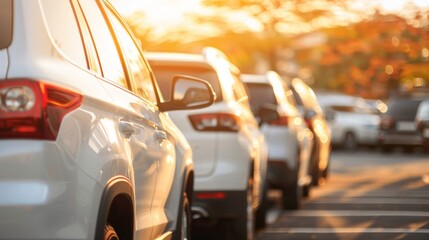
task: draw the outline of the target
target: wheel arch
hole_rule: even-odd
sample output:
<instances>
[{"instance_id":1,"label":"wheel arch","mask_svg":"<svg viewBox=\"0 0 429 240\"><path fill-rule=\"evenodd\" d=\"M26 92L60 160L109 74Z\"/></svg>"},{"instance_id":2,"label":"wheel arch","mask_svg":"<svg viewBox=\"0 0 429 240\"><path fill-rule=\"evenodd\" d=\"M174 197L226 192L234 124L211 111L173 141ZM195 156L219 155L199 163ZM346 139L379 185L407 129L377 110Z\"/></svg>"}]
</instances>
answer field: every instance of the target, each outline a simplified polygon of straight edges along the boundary
<instances>
[{"instance_id":1,"label":"wheel arch","mask_svg":"<svg viewBox=\"0 0 429 240\"><path fill-rule=\"evenodd\" d=\"M110 180L106 185L102 194L98 211L95 234L95 240L103 239L104 231L104 226L108 223L113 226L120 239L133 239L135 215L134 214L134 193L132 183L124 177L118 177Z\"/></svg>"}]
</instances>

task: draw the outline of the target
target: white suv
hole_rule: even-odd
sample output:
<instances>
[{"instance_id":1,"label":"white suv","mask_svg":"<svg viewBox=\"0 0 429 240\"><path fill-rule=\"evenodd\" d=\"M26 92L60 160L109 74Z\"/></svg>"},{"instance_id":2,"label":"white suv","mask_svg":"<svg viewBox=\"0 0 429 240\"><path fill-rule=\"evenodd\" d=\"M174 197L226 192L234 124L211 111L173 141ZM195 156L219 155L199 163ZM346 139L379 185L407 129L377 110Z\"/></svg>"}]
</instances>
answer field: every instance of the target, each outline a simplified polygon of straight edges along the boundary
<instances>
[{"instance_id":1,"label":"white suv","mask_svg":"<svg viewBox=\"0 0 429 240\"><path fill-rule=\"evenodd\" d=\"M202 110L191 111L175 111L169 115L184 134L188 140L194 153L195 175L195 189L192 208L195 222L205 226L223 223L232 239L246 239L253 236L253 213L258 206L264 194L267 154L267 147L262 134L259 130L256 120L251 112L244 86L240 81L237 75L238 71L219 50L212 48L205 48L202 54L168 53L150 53L146 54L162 92L166 93L170 92L170 78L178 73L203 78L211 84L217 96L214 104ZM264 208L259 208L257 219L264 224L265 218Z\"/></svg>"},{"instance_id":2,"label":"white suv","mask_svg":"<svg viewBox=\"0 0 429 240\"><path fill-rule=\"evenodd\" d=\"M308 196L311 184L310 167L310 160L313 143L313 135L298 110L292 92L279 75L273 71L269 71L265 74L242 74L241 79L246 85L248 90L251 107L255 115L261 119L267 118L266 114L271 108L279 116L271 121L264 121L261 125L261 129L265 136L268 146L268 180L270 187L282 190L283 200L283 208L288 209L297 209L301 207L302 200L302 196Z\"/></svg>"},{"instance_id":3,"label":"white suv","mask_svg":"<svg viewBox=\"0 0 429 240\"><path fill-rule=\"evenodd\" d=\"M193 165L191 149L183 135L164 112L174 109L187 109L208 106L214 100L210 87L206 82L180 77L174 78L174 95L170 102L164 102L145 59L129 30L110 4L104 1L13 0L0 0L0 225L0 239L182 239L190 234L190 201L193 185ZM200 96L199 100L185 101L187 89L191 92L197 91Z\"/></svg>"}]
</instances>

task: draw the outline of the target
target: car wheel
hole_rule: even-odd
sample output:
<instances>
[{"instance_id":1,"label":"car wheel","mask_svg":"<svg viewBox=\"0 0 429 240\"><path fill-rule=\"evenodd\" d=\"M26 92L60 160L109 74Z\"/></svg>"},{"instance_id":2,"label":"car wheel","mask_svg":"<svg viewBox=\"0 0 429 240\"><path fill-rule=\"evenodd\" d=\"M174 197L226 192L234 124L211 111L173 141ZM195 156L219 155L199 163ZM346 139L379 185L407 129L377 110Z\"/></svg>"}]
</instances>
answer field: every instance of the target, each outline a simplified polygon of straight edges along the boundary
<instances>
[{"instance_id":1,"label":"car wheel","mask_svg":"<svg viewBox=\"0 0 429 240\"><path fill-rule=\"evenodd\" d=\"M283 209L292 209L290 210L300 209L302 204L302 198L303 194L302 191L302 187L296 186L292 186L294 187L289 187L284 189L283 192L283 202L282 200L283 205Z\"/></svg>"},{"instance_id":2,"label":"car wheel","mask_svg":"<svg viewBox=\"0 0 429 240\"><path fill-rule=\"evenodd\" d=\"M258 208L255 213L255 228L257 229L261 229L265 227L266 225L266 214L268 210L269 206L268 191L268 186L267 180L266 183L264 185L262 195L261 202Z\"/></svg>"},{"instance_id":3,"label":"car wheel","mask_svg":"<svg viewBox=\"0 0 429 240\"><path fill-rule=\"evenodd\" d=\"M106 240L119 240L119 238L115 230L110 224L106 224L104 230L104 235L103 239Z\"/></svg>"},{"instance_id":4,"label":"car wheel","mask_svg":"<svg viewBox=\"0 0 429 240\"><path fill-rule=\"evenodd\" d=\"M408 153L413 153L414 151L414 146L403 146L402 148L403 152Z\"/></svg>"},{"instance_id":5,"label":"car wheel","mask_svg":"<svg viewBox=\"0 0 429 240\"><path fill-rule=\"evenodd\" d=\"M312 182L312 186L319 186L319 182L321 173L318 166L318 162L315 158L315 160L311 169Z\"/></svg>"},{"instance_id":6,"label":"car wheel","mask_svg":"<svg viewBox=\"0 0 429 240\"><path fill-rule=\"evenodd\" d=\"M357 149L358 145L357 140L355 134L349 132L345 135L343 143L343 149L349 151L353 151Z\"/></svg>"},{"instance_id":7,"label":"car wheel","mask_svg":"<svg viewBox=\"0 0 429 240\"><path fill-rule=\"evenodd\" d=\"M282 201L283 209L297 209L301 208L303 192L302 191L302 187L298 185L298 181L297 178L298 174L294 172L295 179L293 185L284 187L282 194Z\"/></svg>"},{"instance_id":8,"label":"car wheel","mask_svg":"<svg viewBox=\"0 0 429 240\"><path fill-rule=\"evenodd\" d=\"M237 218L232 220L232 231L227 232L227 239L235 240L239 239L246 240L253 240L255 231L254 227L255 225L254 219L253 202L253 190L252 192L253 184L251 178L248 182L248 188L246 192L246 204L245 213L241 215L241 216Z\"/></svg>"},{"instance_id":9,"label":"car wheel","mask_svg":"<svg viewBox=\"0 0 429 240\"><path fill-rule=\"evenodd\" d=\"M311 184L308 184L304 186L303 187L302 191L303 195L304 198L308 198L310 195L311 188Z\"/></svg>"},{"instance_id":10,"label":"car wheel","mask_svg":"<svg viewBox=\"0 0 429 240\"><path fill-rule=\"evenodd\" d=\"M382 143L380 147L382 152L384 153L388 153L392 152L393 148L394 147L387 145L383 144Z\"/></svg>"},{"instance_id":11,"label":"car wheel","mask_svg":"<svg viewBox=\"0 0 429 240\"><path fill-rule=\"evenodd\" d=\"M191 209L188 198L186 193L184 193L182 203L181 210L178 217L178 221L177 228L173 235L172 239L175 240L186 240L191 238Z\"/></svg>"}]
</instances>

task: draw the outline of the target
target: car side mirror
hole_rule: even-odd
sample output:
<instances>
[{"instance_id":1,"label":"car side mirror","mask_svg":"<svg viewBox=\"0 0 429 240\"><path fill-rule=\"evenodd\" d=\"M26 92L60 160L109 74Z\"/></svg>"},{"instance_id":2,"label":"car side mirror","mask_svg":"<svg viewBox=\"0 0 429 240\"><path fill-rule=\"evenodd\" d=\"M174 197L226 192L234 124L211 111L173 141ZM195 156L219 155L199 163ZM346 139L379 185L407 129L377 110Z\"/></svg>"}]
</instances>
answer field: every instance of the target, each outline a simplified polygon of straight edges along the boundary
<instances>
[{"instance_id":1,"label":"car side mirror","mask_svg":"<svg viewBox=\"0 0 429 240\"><path fill-rule=\"evenodd\" d=\"M280 116L277 110L277 106L272 104L268 104L263 106L262 106L257 113L257 117L259 118L259 126L260 126L265 123L269 123L276 120L280 119Z\"/></svg>"},{"instance_id":2,"label":"car side mirror","mask_svg":"<svg viewBox=\"0 0 429 240\"><path fill-rule=\"evenodd\" d=\"M197 109L206 107L211 105L215 100L216 96L211 86L208 82L198 78L182 75L175 75L172 80L172 89L170 97L170 101L161 103L158 105L161 111L183 110L192 109Z\"/></svg>"}]
</instances>

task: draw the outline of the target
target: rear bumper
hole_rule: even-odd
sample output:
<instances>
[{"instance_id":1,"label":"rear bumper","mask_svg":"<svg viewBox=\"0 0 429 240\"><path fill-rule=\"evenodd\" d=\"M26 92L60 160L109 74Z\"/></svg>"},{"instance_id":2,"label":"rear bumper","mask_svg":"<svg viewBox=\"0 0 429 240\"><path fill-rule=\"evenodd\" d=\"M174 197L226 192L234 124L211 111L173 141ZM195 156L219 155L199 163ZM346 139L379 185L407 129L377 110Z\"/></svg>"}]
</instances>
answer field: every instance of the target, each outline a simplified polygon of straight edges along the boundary
<instances>
[{"instance_id":1,"label":"rear bumper","mask_svg":"<svg viewBox=\"0 0 429 240\"><path fill-rule=\"evenodd\" d=\"M246 210L246 191L195 191L193 197L193 204L192 208L193 216L193 221L198 224L208 225L216 223L218 219L235 218L245 216Z\"/></svg>"},{"instance_id":2,"label":"rear bumper","mask_svg":"<svg viewBox=\"0 0 429 240\"><path fill-rule=\"evenodd\" d=\"M378 139L378 143L383 145L387 145L408 146L421 146L423 143L423 139L420 134L414 133L407 133L387 132L380 132Z\"/></svg>"}]
</instances>

